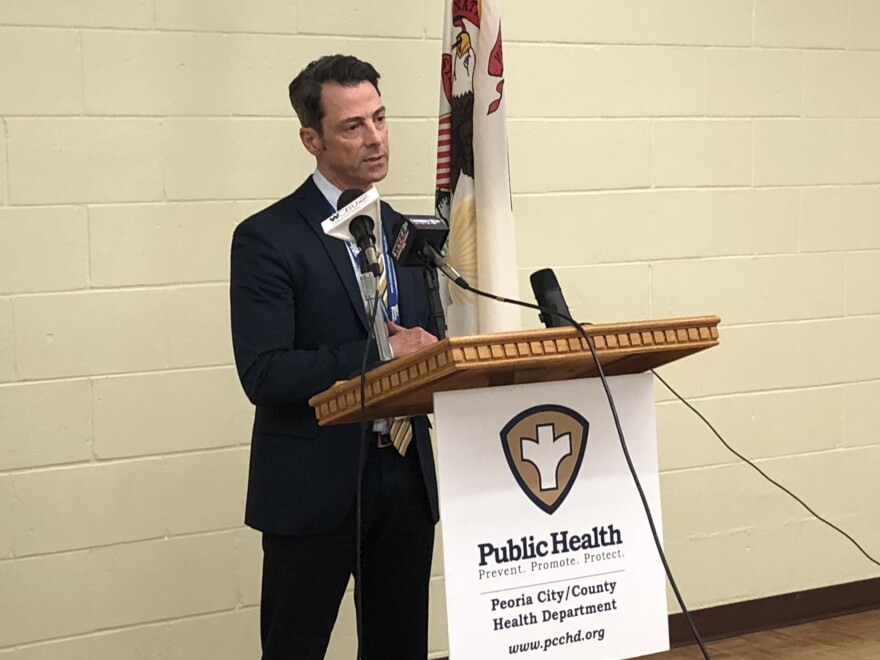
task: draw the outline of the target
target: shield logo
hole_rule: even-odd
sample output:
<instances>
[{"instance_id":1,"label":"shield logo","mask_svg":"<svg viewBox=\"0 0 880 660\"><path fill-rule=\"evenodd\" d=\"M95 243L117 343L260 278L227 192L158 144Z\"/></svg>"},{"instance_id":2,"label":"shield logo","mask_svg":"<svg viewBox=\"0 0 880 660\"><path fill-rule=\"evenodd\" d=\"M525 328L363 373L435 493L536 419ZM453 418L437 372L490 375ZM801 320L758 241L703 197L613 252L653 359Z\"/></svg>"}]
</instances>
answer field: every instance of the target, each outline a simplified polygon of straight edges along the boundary
<instances>
[{"instance_id":1,"label":"shield logo","mask_svg":"<svg viewBox=\"0 0 880 660\"><path fill-rule=\"evenodd\" d=\"M530 408L518 414L505 425L500 434L502 445L509 469L526 496L545 513L553 514L562 503L570 491L579 472L586 448L589 428L589 422L575 410L559 405L547 404Z\"/></svg>"}]
</instances>

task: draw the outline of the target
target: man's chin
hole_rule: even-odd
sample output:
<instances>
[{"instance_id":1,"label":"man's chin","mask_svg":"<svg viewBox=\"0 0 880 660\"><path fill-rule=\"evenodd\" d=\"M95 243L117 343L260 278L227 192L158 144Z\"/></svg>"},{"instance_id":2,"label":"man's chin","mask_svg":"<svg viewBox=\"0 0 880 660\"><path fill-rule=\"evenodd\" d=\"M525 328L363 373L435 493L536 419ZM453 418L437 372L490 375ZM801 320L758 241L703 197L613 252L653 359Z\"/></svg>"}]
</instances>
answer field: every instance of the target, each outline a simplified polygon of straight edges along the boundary
<instances>
[{"instance_id":1,"label":"man's chin","mask_svg":"<svg viewBox=\"0 0 880 660\"><path fill-rule=\"evenodd\" d=\"M382 163L378 163L373 167L369 168L365 178L374 183L381 181L388 175L388 169L387 162L383 161Z\"/></svg>"}]
</instances>

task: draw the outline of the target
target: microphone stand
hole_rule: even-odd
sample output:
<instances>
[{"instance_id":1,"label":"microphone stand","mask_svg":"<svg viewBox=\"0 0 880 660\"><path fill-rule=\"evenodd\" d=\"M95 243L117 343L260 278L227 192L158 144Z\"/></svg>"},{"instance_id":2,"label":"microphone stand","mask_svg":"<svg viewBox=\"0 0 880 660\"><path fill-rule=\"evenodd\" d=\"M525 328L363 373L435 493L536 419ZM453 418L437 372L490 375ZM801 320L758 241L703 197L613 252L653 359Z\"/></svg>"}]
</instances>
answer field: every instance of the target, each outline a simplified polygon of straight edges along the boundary
<instances>
[{"instance_id":1,"label":"microphone stand","mask_svg":"<svg viewBox=\"0 0 880 660\"><path fill-rule=\"evenodd\" d=\"M381 362L385 362L389 361L394 357L390 347L388 331L385 321L384 313L375 313L372 319L374 332ZM361 281L368 315L373 310L377 309L377 305L381 304L381 300L377 300L378 295L377 278L375 274L368 267L362 268Z\"/></svg>"},{"instance_id":2,"label":"microphone stand","mask_svg":"<svg viewBox=\"0 0 880 660\"><path fill-rule=\"evenodd\" d=\"M428 296L430 315L434 319L437 332L437 337L440 341L446 337L446 329L447 327L440 294L439 281L436 268L432 266L427 266L423 268L425 284Z\"/></svg>"}]
</instances>

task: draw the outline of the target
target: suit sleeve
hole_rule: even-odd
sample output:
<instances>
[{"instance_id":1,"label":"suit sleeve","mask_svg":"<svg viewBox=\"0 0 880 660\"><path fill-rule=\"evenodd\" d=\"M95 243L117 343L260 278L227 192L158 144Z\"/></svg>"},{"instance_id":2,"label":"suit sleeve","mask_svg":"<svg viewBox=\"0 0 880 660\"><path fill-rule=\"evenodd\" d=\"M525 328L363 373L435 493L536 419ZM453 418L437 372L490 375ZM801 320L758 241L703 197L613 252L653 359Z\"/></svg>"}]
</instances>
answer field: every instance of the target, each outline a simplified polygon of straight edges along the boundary
<instances>
[{"instance_id":1,"label":"suit sleeve","mask_svg":"<svg viewBox=\"0 0 880 660\"><path fill-rule=\"evenodd\" d=\"M312 349L297 348L297 303L294 284L295 270L271 239L252 223L244 222L234 232L231 254L230 292L232 335L236 365L243 388L250 401L258 406L305 405L310 397L326 389L335 381L347 378L361 366L367 344L366 338L337 345L322 345ZM374 342L366 360L375 361L378 357Z\"/></svg>"}]
</instances>

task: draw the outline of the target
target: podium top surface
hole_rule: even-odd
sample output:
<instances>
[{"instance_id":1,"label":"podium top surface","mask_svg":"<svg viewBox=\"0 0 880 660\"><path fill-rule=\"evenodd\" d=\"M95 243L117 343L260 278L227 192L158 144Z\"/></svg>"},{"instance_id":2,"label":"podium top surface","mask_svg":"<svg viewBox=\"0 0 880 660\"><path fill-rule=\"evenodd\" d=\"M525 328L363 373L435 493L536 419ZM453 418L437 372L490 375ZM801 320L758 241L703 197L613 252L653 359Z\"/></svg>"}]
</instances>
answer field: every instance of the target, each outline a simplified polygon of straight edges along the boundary
<instances>
[{"instance_id":1,"label":"podium top surface","mask_svg":"<svg viewBox=\"0 0 880 660\"><path fill-rule=\"evenodd\" d=\"M531 330L447 338L414 354L388 362L368 372L365 381L366 397L365 416L369 419L426 414L433 410L434 392L592 377L599 374L586 342L574 327ZM594 342L604 372L607 376L643 372L717 345L719 317L714 316L590 325L583 326ZM362 419L360 377L340 381L309 400L320 425L358 422Z\"/></svg>"}]
</instances>

